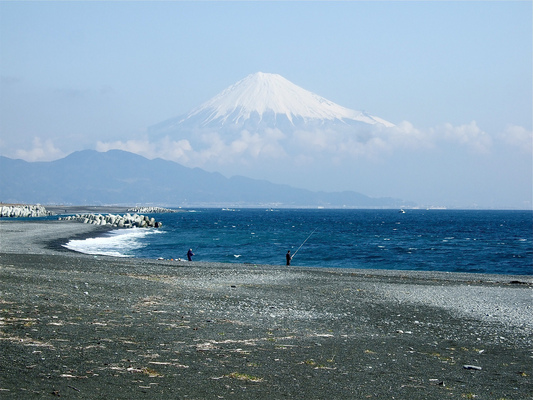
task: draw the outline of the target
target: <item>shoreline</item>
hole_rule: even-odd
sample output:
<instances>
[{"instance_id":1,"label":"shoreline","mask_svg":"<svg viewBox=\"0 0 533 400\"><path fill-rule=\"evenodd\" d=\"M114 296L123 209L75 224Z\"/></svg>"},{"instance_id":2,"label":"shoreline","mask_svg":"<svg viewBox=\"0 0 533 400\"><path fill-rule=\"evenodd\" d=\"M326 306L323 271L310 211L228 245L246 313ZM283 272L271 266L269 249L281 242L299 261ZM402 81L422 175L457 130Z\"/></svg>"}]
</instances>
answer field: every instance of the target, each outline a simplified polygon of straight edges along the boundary
<instances>
[{"instance_id":1,"label":"shoreline","mask_svg":"<svg viewBox=\"0 0 533 400\"><path fill-rule=\"evenodd\" d=\"M17 226L21 227L20 231L30 235L24 237L25 243L17 239L11 241L9 236L5 236L0 244L0 252L12 252L25 254L35 252L39 254L46 253L56 253L94 257L94 255L86 254L69 249L63 246L70 240L82 240L102 236L111 231L125 228L115 228L82 223L75 221L43 220L18 220L14 219L6 220L0 219L0 233L6 230L2 224ZM360 268L347 268L296 266L291 266L290 268L329 270L336 271L348 271L355 274L362 275L385 276L392 277L400 275L411 279L432 280L444 280L470 282L475 281L484 282L512 282L516 284L533 284L533 275L503 274L494 274L471 272L460 272L413 270L370 269ZM257 265L249 263L225 263L213 261L194 261L195 264L201 264L205 265L214 264L218 265L223 264L234 266ZM145 258L117 257L119 259L165 261L171 261ZM113 257L105 255L97 255L101 257ZM47 240L41 240L46 234ZM16 228L14 232L8 232L8 234L16 233ZM102 212L102 207L96 208Z\"/></svg>"},{"instance_id":2,"label":"shoreline","mask_svg":"<svg viewBox=\"0 0 533 400\"><path fill-rule=\"evenodd\" d=\"M75 399L109 398L270 399L284 398L307 399L440 399L444 398L533 399L533 382L531 374L533 339L532 303L533 277L524 276L416 271L373 270L190 262L83 255L60 246L71 237L93 237L103 228L69 221L0 221L0 292L1 312L0 395L7 399L64 396Z\"/></svg>"}]
</instances>

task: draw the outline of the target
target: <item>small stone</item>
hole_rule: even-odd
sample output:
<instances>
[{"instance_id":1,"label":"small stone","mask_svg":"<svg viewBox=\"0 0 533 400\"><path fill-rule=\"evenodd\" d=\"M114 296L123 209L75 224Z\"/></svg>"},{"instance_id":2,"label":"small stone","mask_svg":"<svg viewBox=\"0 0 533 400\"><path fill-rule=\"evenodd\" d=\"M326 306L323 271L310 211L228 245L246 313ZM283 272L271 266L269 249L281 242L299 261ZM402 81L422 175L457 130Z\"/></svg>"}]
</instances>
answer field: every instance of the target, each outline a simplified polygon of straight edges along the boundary
<instances>
[{"instance_id":1,"label":"small stone","mask_svg":"<svg viewBox=\"0 0 533 400\"><path fill-rule=\"evenodd\" d=\"M478 370L482 370L482 367L477 366L473 365L463 365L464 370L465 369Z\"/></svg>"}]
</instances>

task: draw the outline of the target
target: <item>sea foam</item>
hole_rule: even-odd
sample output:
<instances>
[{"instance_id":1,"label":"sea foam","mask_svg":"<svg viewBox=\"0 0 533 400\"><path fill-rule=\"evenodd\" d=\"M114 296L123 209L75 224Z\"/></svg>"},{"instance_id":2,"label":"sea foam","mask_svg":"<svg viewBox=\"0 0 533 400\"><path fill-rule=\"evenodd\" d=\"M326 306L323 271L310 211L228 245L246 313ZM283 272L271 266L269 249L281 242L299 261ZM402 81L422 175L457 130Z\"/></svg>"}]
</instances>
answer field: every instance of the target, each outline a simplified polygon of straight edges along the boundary
<instances>
[{"instance_id":1,"label":"sea foam","mask_svg":"<svg viewBox=\"0 0 533 400\"><path fill-rule=\"evenodd\" d=\"M162 233L159 230L143 228L126 229L114 230L102 236L94 238L89 238L82 240L71 240L63 246L71 250L86 254L99 255L105 255L119 257L133 257L132 251L146 246L145 238L150 235Z\"/></svg>"}]
</instances>

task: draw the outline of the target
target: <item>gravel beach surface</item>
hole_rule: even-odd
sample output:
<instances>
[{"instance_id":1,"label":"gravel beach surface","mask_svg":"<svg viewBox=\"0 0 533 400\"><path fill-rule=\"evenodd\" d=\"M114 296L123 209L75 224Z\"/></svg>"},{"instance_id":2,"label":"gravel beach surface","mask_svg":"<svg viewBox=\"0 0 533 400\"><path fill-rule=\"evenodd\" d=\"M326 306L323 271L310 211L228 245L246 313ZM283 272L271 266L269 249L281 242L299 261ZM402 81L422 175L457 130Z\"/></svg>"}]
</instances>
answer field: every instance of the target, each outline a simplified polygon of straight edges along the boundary
<instances>
[{"instance_id":1,"label":"gravel beach surface","mask_svg":"<svg viewBox=\"0 0 533 400\"><path fill-rule=\"evenodd\" d=\"M71 399L285 399L533 399L533 277L403 271L310 268L244 264L229 264L118 258L77 254L60 246L70 239L94 236L103 231L101 227L66 221L0 221L0 399L27 399L59 396Z\"/></svg>"}]
</instances>

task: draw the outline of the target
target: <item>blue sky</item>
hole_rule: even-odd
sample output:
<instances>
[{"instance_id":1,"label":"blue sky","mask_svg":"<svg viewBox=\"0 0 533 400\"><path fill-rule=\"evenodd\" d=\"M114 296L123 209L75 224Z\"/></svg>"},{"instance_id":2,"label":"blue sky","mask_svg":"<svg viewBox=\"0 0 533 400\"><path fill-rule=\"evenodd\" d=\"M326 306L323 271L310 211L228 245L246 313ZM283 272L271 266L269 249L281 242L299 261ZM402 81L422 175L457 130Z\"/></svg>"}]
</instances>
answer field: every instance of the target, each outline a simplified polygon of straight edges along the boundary
<instances>
[{"instance_id":1,"label":"blue sky","mask_svg":"<svg viewBox=\"0 0 533 400\"><path fill-rule=\"evenodd\" d=\"M346 107L365 111L397 124L408 121L412 133L421 137L418 148L390 147L376 158L364 157L338 164L314 165L311 170L287 173L257 169L252 176L315 190L355 190L373 196L399 197L429 205L531 208L532 154L532 2L501 1L441 2L435 1L387 2L44 2L0 2L1 95L0 100L0 155L33 161L58 159L76 150L98 147L97 143L118 143L137 138L146 139L146 128L163 120L183 114L249 74L259 71L278 73L295 84ZM240 170L221 167L220 171L228 176Z\"/></svg>"}]
</instances>

